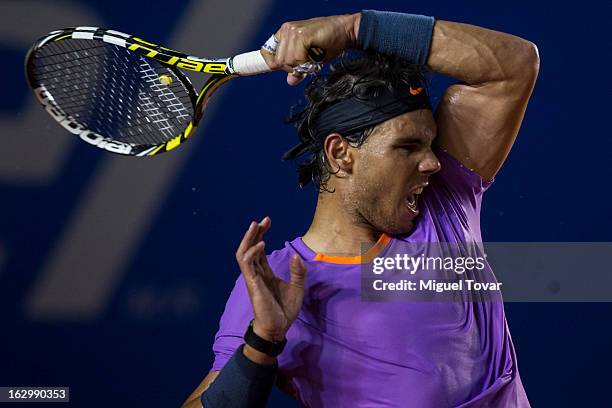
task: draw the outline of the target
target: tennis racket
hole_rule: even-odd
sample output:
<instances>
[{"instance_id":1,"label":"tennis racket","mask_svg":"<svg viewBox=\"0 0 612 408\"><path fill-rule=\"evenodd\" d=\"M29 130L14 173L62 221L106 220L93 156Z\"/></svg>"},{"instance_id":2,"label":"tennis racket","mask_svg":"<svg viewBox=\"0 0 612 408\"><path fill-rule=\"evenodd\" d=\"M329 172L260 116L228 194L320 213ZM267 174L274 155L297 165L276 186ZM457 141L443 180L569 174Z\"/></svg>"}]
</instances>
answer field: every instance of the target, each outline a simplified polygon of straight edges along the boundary
<instances>
[{"instance_id":1,"label":"tennis racket","mask_svg":"<svg viewBox=\"0 0 612 408\"><path fill-rule=\"evenodd\" d=\"M152 156L175 149L192 136L203 116L205 108L211 96L221 85L238 76L252 75L271 71L260 52L254 51L220 59L198 58L160 46L121 32L93 27L75 27L51 32L33 45L26 56L26 77L38 101L58 124L87 143L110 152L132 156ZM313 47L308 53L313 60L297 67L298 71L308 74L319 70L325 52ZM182 71L192 71L210 75L198 94L190 80ZM273 35L262 48L275 53L276 42Z\"/></svg>"}]
</instances>

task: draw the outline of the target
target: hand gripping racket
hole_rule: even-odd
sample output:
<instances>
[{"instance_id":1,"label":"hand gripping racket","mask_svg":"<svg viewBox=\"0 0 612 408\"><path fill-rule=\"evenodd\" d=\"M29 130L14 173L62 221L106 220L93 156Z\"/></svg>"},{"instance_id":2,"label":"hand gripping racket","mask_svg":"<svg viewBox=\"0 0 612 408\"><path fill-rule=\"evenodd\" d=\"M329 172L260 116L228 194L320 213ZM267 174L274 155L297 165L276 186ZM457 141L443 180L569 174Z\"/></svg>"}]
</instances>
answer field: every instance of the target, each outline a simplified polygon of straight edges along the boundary
<instances>
[{"instance_id":1,"label":"hand gripping racket","mask_svg":"<svg viewBox=\"0 0 612 408\"><path fill-rule=\"evenodd\" d=\"M36 97L53 119L67 130L89 144L114 153L132 156L152 156L174 149L193 135L203 115L205 107L214 91L229 80L237 76L252 75L271 71L260 52L254 51L222 59L210 59L193 57L120 32L92 27L77 27L52 32L35 43L26 56L26 77ZM199 94L182 70L210 74ZM319 63L306 63L295 69L300 72L311 73L320 69ZM320 61L324 55L323 50L312 48L309 53L313 61ZM263 48L273 53L276 49L276 42L273 35Z\"/></svg>"}]
</instances>

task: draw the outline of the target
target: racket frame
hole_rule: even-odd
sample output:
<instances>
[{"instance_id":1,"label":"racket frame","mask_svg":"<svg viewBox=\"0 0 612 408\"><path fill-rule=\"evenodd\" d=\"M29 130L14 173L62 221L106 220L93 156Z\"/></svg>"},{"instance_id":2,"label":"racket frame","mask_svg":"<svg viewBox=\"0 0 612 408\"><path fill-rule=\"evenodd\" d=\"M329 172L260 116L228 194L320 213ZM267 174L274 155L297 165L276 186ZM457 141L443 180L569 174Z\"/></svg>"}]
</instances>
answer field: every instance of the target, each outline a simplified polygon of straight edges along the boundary
<instances>
[{"instance_id":1,"label":"racket frame","mask_svg":"<svg viewBox=\"0 0 612 408\"><path fill-rule=\"evenodd\" d=\"M234 57L222 59L210 59L194 57L144 40L121 32L94 27L73 27L51 32L37 41L28 51L25 64L26 78L36 97L46 111L64 128L84 141L97 147L115 153L137 157L152 156L175 149L193 135L202 117L207 103L214 92L223 84L238 75L234 66ZM165 66L183 82L188 92L194 111L193 117L184 130L172 138L159 144L140 144L126 143L103 136L88 129L77 120L64 112L53 99L51 93L34 77L34 56L38 50L50 42L58 42L69 39L100 41L118 46L152 59ZM190 80L181 70L186 70L211 74L198 95Z\"/></svg>"}]
</instances>

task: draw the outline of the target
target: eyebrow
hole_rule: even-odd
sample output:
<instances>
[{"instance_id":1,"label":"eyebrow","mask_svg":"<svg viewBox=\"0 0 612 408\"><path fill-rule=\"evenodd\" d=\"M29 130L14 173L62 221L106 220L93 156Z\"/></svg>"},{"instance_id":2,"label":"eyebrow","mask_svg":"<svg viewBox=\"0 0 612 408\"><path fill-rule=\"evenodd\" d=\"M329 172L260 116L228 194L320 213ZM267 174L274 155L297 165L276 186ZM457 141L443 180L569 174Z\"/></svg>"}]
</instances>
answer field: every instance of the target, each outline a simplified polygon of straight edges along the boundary
<instances>
[{"instance_id":1,"label":"eyebrow","mask_svg":"<svg viewBox=\"0 0 612 408\"><path fill-rule=\"evenodd\" d=\"M407 137L399 138L398 143L405 144L413 143L420 144L424 142L423 138L422 138L411 136Z\"/></svg>"},{"instance_id":2,"label":"eyebrow","mask_svg":"<svg viewBox=\"0 0 612 408\"><path fill-rule=\"evenodd\" d=\"M423 133L421 137L412 135L399 138L397 141L398 144L423 144L429 141L430 137ZM433 141L434 137L430 139Z\"/></svg>"}]
</instances>

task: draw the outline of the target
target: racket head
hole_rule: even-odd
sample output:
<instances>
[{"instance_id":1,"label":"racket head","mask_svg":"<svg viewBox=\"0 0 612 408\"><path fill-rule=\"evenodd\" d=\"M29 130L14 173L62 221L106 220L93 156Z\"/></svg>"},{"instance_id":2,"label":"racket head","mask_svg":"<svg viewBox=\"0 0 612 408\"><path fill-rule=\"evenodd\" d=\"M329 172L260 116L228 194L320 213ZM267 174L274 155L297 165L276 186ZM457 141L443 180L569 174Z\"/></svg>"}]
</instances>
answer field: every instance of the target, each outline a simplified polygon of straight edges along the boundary
<instances>
[{"instance_id":1,"label":"racket head","mask_svg":"<svg viewBox=\"0 0 612 408\"><path fill-rule=\"evenodd\" d=\"M111 152L131 156L153 156L176 148L193 135L210 95L224 82L231 77L226 71L225 61L197 59L120 32L92 27L78 27L54 31L33 44L26 57L26 77L35 95L44 108L58 124L88 143ZM189 79L178 68L212 74L198 97Z\"/></svg>"}]
</instances>

